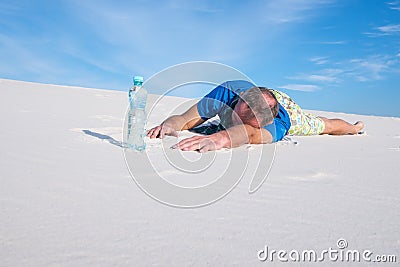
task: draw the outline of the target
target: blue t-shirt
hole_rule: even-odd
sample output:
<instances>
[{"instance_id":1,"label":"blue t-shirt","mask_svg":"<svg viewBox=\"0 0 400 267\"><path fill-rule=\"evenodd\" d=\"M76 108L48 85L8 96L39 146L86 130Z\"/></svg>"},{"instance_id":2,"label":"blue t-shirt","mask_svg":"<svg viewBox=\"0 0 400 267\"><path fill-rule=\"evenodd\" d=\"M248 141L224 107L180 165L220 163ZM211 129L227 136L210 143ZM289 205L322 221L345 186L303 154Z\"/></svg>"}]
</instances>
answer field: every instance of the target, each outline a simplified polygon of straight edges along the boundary
<instances>
[{"instance_id":1,"label":"blue t-shirt","mask_svg":"<svg viewBox=\"0 0 400 267\"><path fill-rule=\"evenodd\" d=\"M197 105L198 111L202 119L207 120L219 114L221 121L228 119L224 117L231 116L229 111L233 110L238 100L239 94L255 86L254 84L244 80L236 80L234 81L228 81L216 87L208 94L199 101ZM291 125L289 116L286 110L279 103L279 111L277 116L271 124L264 126L264 128L270 132L273 138L273 142L281 141L287 133Z\"/></svg>"}]
</instances>

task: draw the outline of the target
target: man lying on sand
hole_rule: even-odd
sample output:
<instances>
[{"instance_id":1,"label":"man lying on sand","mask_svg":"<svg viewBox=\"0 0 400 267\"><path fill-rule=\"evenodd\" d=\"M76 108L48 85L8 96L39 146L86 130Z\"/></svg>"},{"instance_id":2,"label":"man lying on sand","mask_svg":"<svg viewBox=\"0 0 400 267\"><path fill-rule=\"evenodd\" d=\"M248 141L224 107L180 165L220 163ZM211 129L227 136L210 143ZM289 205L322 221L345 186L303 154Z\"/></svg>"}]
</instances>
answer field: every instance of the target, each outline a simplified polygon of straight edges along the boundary
<instances>
[{"instance_id":1,"label":"man lying on sand","mask_svg":"<svg viewBox=\"0 0 400 267\"><path fill-rule=\"evenodd\" d=\"M219 115L220 123L216 128L216 132L209 135L195 136L183 140L172 147L187 151L196 150L200 152L235 147L245 144L263 144L276 142L282 140L285 135L316 135L323 134L340 135L357 134L363 129L364 125L361 121L352 124L340 119L328 119L324 117L319 117L303 111L287 94L276 90L258 87L247 81L238 80L226 82L218 86L194 105L181 115L175 115L168 118L160 125L147 131L147 136L151 138L162 138L166 135L178 136L177 131L188 130L195 128L214 116Z\"/></svg>"}]
</instances>

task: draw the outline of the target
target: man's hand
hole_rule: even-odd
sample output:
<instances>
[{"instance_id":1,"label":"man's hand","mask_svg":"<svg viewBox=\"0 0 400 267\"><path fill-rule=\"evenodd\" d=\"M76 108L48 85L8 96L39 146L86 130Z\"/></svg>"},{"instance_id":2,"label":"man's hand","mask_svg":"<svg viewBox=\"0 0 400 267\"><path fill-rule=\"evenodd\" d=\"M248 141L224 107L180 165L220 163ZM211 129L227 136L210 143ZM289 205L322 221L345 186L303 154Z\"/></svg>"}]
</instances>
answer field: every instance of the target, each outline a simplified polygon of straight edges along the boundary
<instances>
[{"instance_id":1,"label":"man's hand","mask_svg":"<svg viewBox=\"0 0 400 267\"><path fill-rule=\"evenodd\" d=\"M165 137L166 135L178 137L178 134L176 130L169 126L165 124L161 124L161 125L155 127L147 131L147 137L152 138L159 138L161 139Z\"/></svg>"},{"instance_id":2,"label":"man's hand","mask_svg":"<svg viewBox=\"0 0 400 267\"><path fill-rule=\"evenodd\" d=\"M184 151L198 151L202 153L214 150L218 150L224 147L229 147L230 141L227 131L223 131L211 135L205 136L194 136L183 140L173 146L172 148L178 148Z\"/></svg>"},{"instance_id":3,"label":"man's hand","mask_svg":"<svg viewBox=\"0 0 400 267\"><path fill-rule=\"evenodd\" d=\"M197 104L195 104L185 112L181 115L174 115L168 118L160 125L148 130L146 135L151 138L164 138L166 135L178 137L177 129L180 131L190 129L197 126L204 122L204 121L200 116L197 109Z\"/></svg>"},{"instance_id":4,"label":"man's hand","mask_svg":"<svg viewBox=\"0 0 400 267\"><path fill-rule=\"evenodd\" d=\"M207 151L218 150L222 148L228 148L237 147L247 143L254 144L261 144L272 143L272 137L271 133L263 128L255 128L249 125L243 124L245 125L238 125L211 135L205 136L196 136L185 139L173 146L172 148L178 148L184 151L198 151L202 153Z\"/></svg>"}]
</instances>

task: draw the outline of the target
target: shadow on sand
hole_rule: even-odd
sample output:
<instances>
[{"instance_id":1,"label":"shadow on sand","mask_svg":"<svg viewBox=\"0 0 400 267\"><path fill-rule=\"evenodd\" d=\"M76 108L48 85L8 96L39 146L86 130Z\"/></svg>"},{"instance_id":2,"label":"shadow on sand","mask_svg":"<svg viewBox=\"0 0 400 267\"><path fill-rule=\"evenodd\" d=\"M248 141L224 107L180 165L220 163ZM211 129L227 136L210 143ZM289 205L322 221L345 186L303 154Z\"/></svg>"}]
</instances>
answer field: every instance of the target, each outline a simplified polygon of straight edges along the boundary
<instances>
[{"instance_id":1,"label":"shadow on sand","mask_svg":"<svg viewBox=\"0 0 400 267\"><path fill-rule=\"evenodd\" d=\"M85 134L98 138L102 140L104 140L110 143L111 144L115 145L119 147L123 148L125 147L121 141L118 141L113 138L110 136L98 133L88 130L82 130Z\"/></svg>"}]
</instances>

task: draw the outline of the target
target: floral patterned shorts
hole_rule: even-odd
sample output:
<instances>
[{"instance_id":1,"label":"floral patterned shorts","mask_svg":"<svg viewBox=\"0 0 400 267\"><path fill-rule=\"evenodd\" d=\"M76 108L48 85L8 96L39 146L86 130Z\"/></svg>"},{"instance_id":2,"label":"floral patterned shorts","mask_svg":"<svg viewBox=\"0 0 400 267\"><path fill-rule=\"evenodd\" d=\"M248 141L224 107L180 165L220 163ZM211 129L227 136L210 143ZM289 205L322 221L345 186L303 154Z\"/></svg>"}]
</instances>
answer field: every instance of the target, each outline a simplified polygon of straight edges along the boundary
<instances>
[{"instance_id":1,"label":"floral patterned shorts","mask_svg":"<svg viewBox=\"0 0 400 267\"><path fill-rule=\"evenodd\" d=\"M272 93L274 94L278 101L285 109L288 113L290 117L291 122L291 126L288 133L290 135L303 135L301 136L310 135L319 135L324 131L325 127L325 123L321 118L314 115L310 113L305 112L286 94L282 92L275 90L271 89Z\"/></svg>"}]
</instances>

